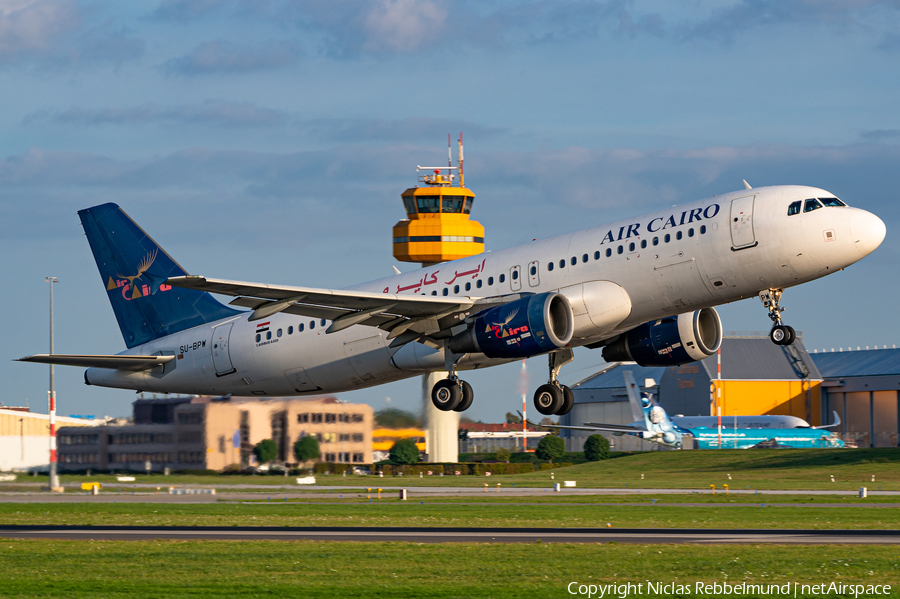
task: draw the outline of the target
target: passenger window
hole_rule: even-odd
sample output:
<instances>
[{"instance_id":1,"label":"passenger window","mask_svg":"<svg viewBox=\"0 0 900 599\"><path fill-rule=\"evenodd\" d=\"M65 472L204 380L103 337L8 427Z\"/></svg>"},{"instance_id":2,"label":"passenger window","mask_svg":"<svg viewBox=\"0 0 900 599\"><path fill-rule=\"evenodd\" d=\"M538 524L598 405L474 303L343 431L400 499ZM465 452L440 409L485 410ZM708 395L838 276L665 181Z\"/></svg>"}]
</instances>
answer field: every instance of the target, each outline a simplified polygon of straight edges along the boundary
<instances>
[{"instance_id":1,"label":"passenger window","mask_svg":"<svg viewBox=\"0 0 900 599\"><path fill-rule=\"evenodd\" d=\"M444 288L442 292L443 296L448 296L449 291L448 288Z\"/></svg>"},{"instance_id":2,"label":"passenger window","mask_svg":"<svg viewBox=\"0 0 900 599\"><path fill-rule=\"evenodd\" d=\"M659 244L659 239L658 237L654 237L652 241L652 243L655 247L656 246Z\"/></svg>"},{"instance_id":3,"label":"passenger window","mask_svg":"<svg viewBox=\"0 0 900 599\"><path fill-rule=\"evenodd\" d=\"M594 260L598 260L600 257L600 253L599 251L595 251L594 254Z\"/></svg>"},{"instance_id":4,"label":"passenger window","mask_svg":"<svg viewBox=\"0 0 900 599\"><path fill-rule=\"evenodd\" d=\"M491 286L494 284L494 280L492 276L488 278L488 285Z\"/></svg>"},{"instance_id":5,"label":"passenger window","mask_svg":"<svg viewBox=\"0 0 900 599\"><path fill-rule=\"evenodd\" d=\"M483 285L483 282L480 278L476 283L476 287L480 289Z\"/></svg>"},{"instance_id":6,"label":"passenger window","mask_svg":"<svg viewBox=\"0 0 900 599\"><path fill-rule=\"evenodd\" d=\"M321 319L320 325L324 327L326 324L327 320L325 319Z\"/></svg>"},{"instance_id":7,"label":"passenger window","mask_svg":"<svg viewBox=\"0 0 900 599\"><path fill-rule=\"evenodd\" d=\"M814 198L805 200L804 205L804 213L810 212L818 209L822 207L818 200Z\"/></svg>"},{"instance_id":8,"label":"passenger window","mask_svg":"<svg viewBox=\"0 0 900 599\"><path fill-rule=\"evenodd\" d=\"M293 326L289 326L288 329L288 335L292 335L293 333Z\"/></svg>"},{"instance_id":9,"label":"passenger window","mask_svg":"<svg viewBox=\"0 0 900 599\"><path fill-rule=\"evenodd\" d=\"M790 216L795 215L800 213L801 207L801 201L795 201L790 204L788 208L787 215Z\"/></svg>"},{"instance_id":10,"label":"passenger window","mask_svg":"<svg viewBox=\"0 0 900 599\"><path fill-rule=\"evenodd\" d=\"M547 267L548 267L548 271L552 271L554 268L554 263L552 262L548 262Z\"/></svg>"},{"instance_id":11,"label":"passenger window","mask_svg":"<svg viewBox=\"0 0 900 599\"><path fill-rule=\"evenodd\" d=\"M277 332L277 337L282 337L282 329L278 329Z\"/></svg>"},{"instance_id":12,"label":"passenger window","mask_svg":"<svg viewBox=\"0 0 900 599\"><path fill-rule=\"evenodd\" d=\"M459 285L455 285L454 288L454 294L458 294L460 289Z\"/></svg>"},{"instance_id":13,"label":"passenger window","mask_svg":"<svg viewBox=\"0 0 900 599\"><path fill-rule=\"evenodd\" d=\"M471 289L471 282L467 282L465 285L465 289L466 291L470 291Z\"/></svg>"},{"instance_id":14,"label":"passenger window","mask_svg":"<svg viewBox=\"0 0 900 599\"><path fill-rule=\"evenodd\" d=\"M297 328L298 330L298 332L300 332L304 331L305 326L303 323L299 323Z\"/></svg>"},{"instance_id":15,"label":"passenger window","mask_svg":"<svg viewBox=\"0 0 900 599\"><path fill-rule=\"evenodd\" d=\"M688 235L689 237L693 237L694 235L694 229L692 228L691 227L688 231Z\"/></svg>"},{"instance_id":16,"label":"passenger window","mask_svg":"<svg viewBox=\"0 0 900 599\"><path fill-rule=\"evenodd\" d=\"M501 274L498 278L499 283L504 283L505 281L505 274Z\"/></svg>"},{"instance_id":17,"label":"passenger window","mask_svg":"<svg viewBox=\"0 0 900 599\"><path fill-rule=\"evenodd\" d=\"M573 265L573 266L577 264L577 259L574 255L571 259L571 265Z\"/></svg>"},{"instance_id":18,"label":"passenger window","mask_svg":"<svg viewBox=\"0 0 900 599\"><path fill-rule=\"evenodd\" d=\"M706 233L706 227L705 225L701 225L700 228L700 233L701 235Z\"/></svg>"},{"instance_id":19,"label":"passenger window","mask_svg":"<svg viewBox=\"0 0 900 599\"><path fill-rule=\"evenodd\" d=\"M621 245L617 247L617 252L618 254L622 254L624 249Z\"/></svg>"},{"instance_id":20,"label":"passenger window","mask_svg":"<svg viewBox=\"0 0 900 599\"><path fill-rule=\"evenodd\" d=\"M825 207L846 207L846 204L840 200L836 198L832 197L833 198L818 198Z\"/></svg>"},{"instance_id":21,"label":"passenger window","mask_svg":"<svg viewBox=\"0 0 900 599\"><path fill-rule=\"evenodd\" d=\"M533 276L537 274L537 267L533 265L532 265L530 269L530 274Z\"/></svg>"},{"instance_id":22,"label":"passenger window","mask_svg":"<svg viewBox=\"0 0 900 599\"><path fill-rule=\"evenodd\" d=\"M309 326L311 330L315 329L315 321L310 321Z\"/></svg>"},{"instance_id":23,"label":"passenger window","mask_svg":"<svg viewBox=\"0 0 900 599\"><path fill-rule=\"evenodd\" d=\"M271 331L268 331L266 334L266 339L269 340L272 338L272 334Z\"/></svg>"},{"instance_id":24,"label":"passenger window","mask_svg":"<svg viewBox=\"0 0 900 599\"><path fill-rule=\"evenodd\" d=\"M612 250L611 248L607 248L606 251L606 257L610 257L612 254Z\"/></svg>"},{"instance_id":25,"label":"passenger window","mask_svg":"<svg viewBox=\"0 0 900 599\"><path fill-rule=\"evenodd\" d=\"M641 248L643 249L647 247L647 242L646 240L642 240L641 243Z\"/></svg>"},{"instance_id":26,"label":"passenger window","mask_svg":"<svg viewBox=\"0 0 900 599\"><path fill-rule=\"evenodd\" d=\"M262 335L258 334L256 336L256 341L257 343L261 341L261 336Z\"/></svg>"},{"instance_id":27,"label":"passenger window","mask_svg":"<svg viewBox=\"0 0 900 599\"><path fill-rule=\"evenodd\" d=\"M559 261L559 266L560 268L564 268L565 266L565 261L564 259Z\"/></svg>"},{"instance_id":28,"label":"passenger window","mask_svg":"<svg viewBox=\"0 0 900 599\"><path fill-rule=\"evenodd\" d=\"M583 254L582 258L582 262L588 262L589 258L588 254Z\"/></svg>"},{"instance_id":29,"label":"passenger window","mask_svg":"<svg viewBox=\"0 0 900 599\"><path fill-rule=\"evenodd\" d=\"M683 232L682 231L678 231L676 234L676 238L677 240L681 240L683 236Z\"/></svg>"},{"instance_id":30,"label":"passenger window","mask_svg":"<svg viewBox=\"0 0 900 599\"><path fill-rule=\"evenodd\" d=\"M629 245L629 251L632 252L635 250L635 246L634 242L631 242Z\"/></svg>"},{"instance_id":31,"label":"passenger window","mask_svg":"<svg viewBox=\"0 0 900 599\"><path fill-rule=\"evenodd\" d=\"M435 290L434 289L431 293L431 295L435 296L437 295L437 291Z\"/></svg>"},{"instance_id":32,"label":"passenger window","mask_svg":"<svg viewBox=\"0 0 900 599\"><path fill-rule=\"evenodd\" d=\"M664 241L665 243L669 243L671 239L671 238L670 234L666 234L664 237Z\"/></svg>"},{"instance_id":33,"label":"passenger window","mask_svg":"<svg viewBox=\"0 0 900 599\"><path fill-rule=\"evenodd\" d=\"M518 278L519 273L518 270L513 270L512 275L513 280L517 280Z\"/></svg>"}]
</instances>

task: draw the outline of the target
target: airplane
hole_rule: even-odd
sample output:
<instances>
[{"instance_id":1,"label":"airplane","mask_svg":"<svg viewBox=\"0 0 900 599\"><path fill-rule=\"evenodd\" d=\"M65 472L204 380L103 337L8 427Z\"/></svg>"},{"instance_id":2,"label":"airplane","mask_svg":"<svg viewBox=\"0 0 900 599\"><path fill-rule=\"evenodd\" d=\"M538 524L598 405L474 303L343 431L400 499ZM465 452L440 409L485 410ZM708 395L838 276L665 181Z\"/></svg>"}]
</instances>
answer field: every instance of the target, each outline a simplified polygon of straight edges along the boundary
<instances>
[{"instance_id":1,"label":"airplane","mask_svg":"<svg viewBox=\"0 0 900 599\"><path fill-rule=\"evenodd\" d=\"M650 393L640 393L632 372L623 371L630 404L635 422L628 425L585 423L579 426L541 425L548 428L594 432L611 432L616 435L629 434L667 447L682 449L687 442L695 449L806 448L843 448L844 444L839 435L823 429L838 426L841 422L836 412L833 412L835 422L829 425L815 427L783 428L763 428L740 426L718 426L718 417L699 417L695 422L709 422L700 418L711 420L708 425L687 427L683 425L688 419L671 418ZM654 387L656 382L648 378L645 387ZM738 419L757 419L761 417L739 416ZM768 419L770 425L774 420Z\"/></svg>"},{"instance_id":2,"label":"airplane","mask_svg":"<svg viewBox=\"0 0 900 599\"><path fill-rule=\"evenodd\" d=\"M721 345L722 325L715 306L758 295L772 320L771 341L784 345L794 342L795 331L781 320L783 290L834 273L864 258L882 243L887 228L875 214L849 206L824 189L802 186L751 187L744 181L745 189L648 214L412 271L339 290L233 281L189 274L118 206L109 202L78 213L128 350L115 355L31 355L21 361L85 367L85 384L147 392L266 397L331 393L369 387L435 371L449 373L431 389L431 400L440 411L464 411L473 403L474 391L457 373L547 354L549 379L534 392L534 406L543 415L569 413L575 400L571 390L557 380L561 367L574 359L573 347L601 349L605 361L632 361L645 366L673 366L711 356ZM227 306L213 297L213 293L235 297Z\"/></svg>"}]
</instances>

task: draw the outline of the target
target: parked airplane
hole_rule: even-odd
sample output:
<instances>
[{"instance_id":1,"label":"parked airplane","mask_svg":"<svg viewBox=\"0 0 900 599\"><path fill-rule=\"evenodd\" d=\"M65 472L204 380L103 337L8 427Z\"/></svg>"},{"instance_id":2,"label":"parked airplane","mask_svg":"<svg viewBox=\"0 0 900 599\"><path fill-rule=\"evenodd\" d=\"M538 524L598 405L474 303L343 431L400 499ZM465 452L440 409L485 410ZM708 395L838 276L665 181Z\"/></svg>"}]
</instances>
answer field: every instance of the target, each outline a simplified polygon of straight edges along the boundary
<instances>
[{"instance_id":1,"label":"parked airplane","mask_svg":"<svg viewBox=\"0 0 900 599\"><path fill-rule=\"evenodd\" d=\"M722 324L713 306L759 295L773 322L771 340L782 345L794 342L794 330L782 323L780 301L784 289L834 273L862 259L880 245L886 233L883 221L867 211L850 207L825 190L795 185L751 189L747 189L650 214L425 268L341 290L248 283L189 275L114 203L78 211L128 350L116 355L33 355L21 360L87 367L86 384L151 392L249 396L277 396L344 391L386 383L432 371L447 371L450 375L433 386L432 400L439 409L462 411L472 405L473 388L458 377L458 371L486 367L540 354L549 354L549 381L538 388L533 401L541 414L566 414L573 405L572 392L556 380L561 366L573 360L572 347L601 348L606 361L633 361L645 366L676 365L706 358L721 344ZM229 307L219 303L210 293L236 296Z\"/></svg>"},{"instance_id":2,"label":"parked airplane","mask_svg":"<svg viewBox=\"0 0 900 599\"><path fill-rule=\"evenodd\" d=\"M839 425L841 421L836 412L834 424L818 427L784 428L764 428L741 426L718 426L717 417L703 417L712 420L709 425L688 427L682 425L687 419L680 422L675 418L670 418L650 393L640 393L631 371L623 371L626 389L635 422L627 425L588 423L578 426L544 425L550 428L596 432L611 432L617 435L629 434L662 445L679 449L690 443L689 447L700 449L740 449L773 447L810 448L841 448L845 445L838 434L823 430ZM762 417L738 416L742 419L753 419ZM656 386L652 383L646 386Z\"/></svg>"}]
</instances>

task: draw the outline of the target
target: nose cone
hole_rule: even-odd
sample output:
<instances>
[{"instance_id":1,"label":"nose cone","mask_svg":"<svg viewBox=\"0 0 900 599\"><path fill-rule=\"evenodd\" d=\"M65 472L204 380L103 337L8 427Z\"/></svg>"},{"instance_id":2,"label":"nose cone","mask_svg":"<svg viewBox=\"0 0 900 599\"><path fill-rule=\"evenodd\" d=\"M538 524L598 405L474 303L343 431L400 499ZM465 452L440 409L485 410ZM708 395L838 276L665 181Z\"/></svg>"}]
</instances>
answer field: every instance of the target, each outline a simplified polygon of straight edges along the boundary
<instances>
[{"instance_id":1,"label":"nose cone","mask_svg":"<svg viewBox=\"0 0 900 599\"><path fill-rule=\"evenodd\" d=\"M866 211L860 210L852 215L850 222L850 231L858 251L864 256L872 252L881 244L885 237L886 233L886 227L883 221L875 215Z\"/></svg>"}]
</instances>

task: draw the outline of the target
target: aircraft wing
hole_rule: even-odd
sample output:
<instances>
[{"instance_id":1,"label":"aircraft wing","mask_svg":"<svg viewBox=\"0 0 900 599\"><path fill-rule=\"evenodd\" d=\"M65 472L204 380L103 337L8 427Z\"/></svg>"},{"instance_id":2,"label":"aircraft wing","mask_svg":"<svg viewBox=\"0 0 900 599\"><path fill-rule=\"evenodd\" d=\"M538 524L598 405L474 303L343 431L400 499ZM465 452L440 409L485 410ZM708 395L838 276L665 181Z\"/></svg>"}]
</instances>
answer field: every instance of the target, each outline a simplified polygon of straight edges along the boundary
<instances>
[{"instance_id":1,"label":"aircraft wing","mask_svg":"<svg viewBox=\"0 0 900 599\"><path fill-rule=\"evenodd\" d=\"M521 294L481 298L409 295L271 285L216 279L188 275L168 279L166 283L172 286L237 297L230 304L254 310L249 320L258 320L282 311L303 316L333 320L326 332L332 333L357 324L377 327L390 331L389 339L402 336L400 343L409 342L422 336L433 335L458 324L471 313L521 298Z\"/></svg>"},{"instance_id":2,"label":"aircraft wing","mask_svg":"<svg viewBox=\"0 0 900 599\"><path fill-rule=\"evenodd\" d=\"M620 433L632 433L645 432L645 429L626 425L622 425L595 423L585 423L579 426L549 425L551 424L537 424L529 422L532 426L539 426L547 428L571 430L592 431L602 431Z\"/></svg>"},{"instance_id":3,"label":"aircraft wing","mask_svg":"<svg viewBox=\"0 0 900 599\"><path fill-rule=\"evenodd\" d=\"M175 355L153 356L127 355L78 355L56 354L38 354L19 359L16 361L83 367L88 368L92 367L113 369L129 371L140 371L149 370L161 366L170 361L175 359Z\"/></svg>"}]
</instances>

